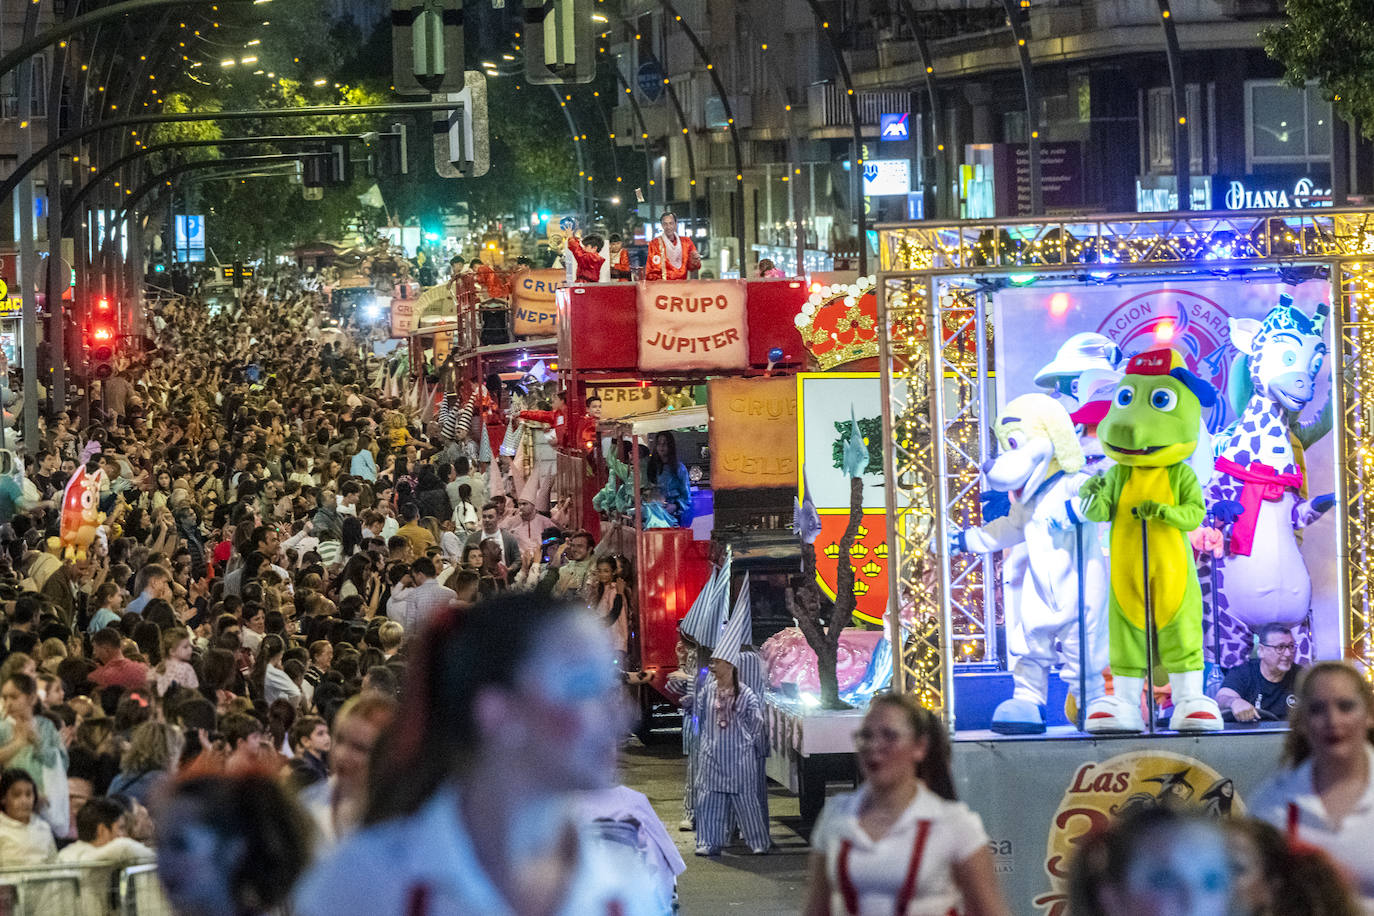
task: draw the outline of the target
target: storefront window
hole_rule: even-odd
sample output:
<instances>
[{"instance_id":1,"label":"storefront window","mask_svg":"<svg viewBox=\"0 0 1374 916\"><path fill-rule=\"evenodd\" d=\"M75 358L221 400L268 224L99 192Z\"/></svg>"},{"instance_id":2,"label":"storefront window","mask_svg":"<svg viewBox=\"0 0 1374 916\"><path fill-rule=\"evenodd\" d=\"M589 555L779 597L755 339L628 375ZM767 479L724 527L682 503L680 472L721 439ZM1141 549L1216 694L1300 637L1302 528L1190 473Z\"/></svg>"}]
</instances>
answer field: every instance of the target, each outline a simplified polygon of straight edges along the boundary
<instances>
[{"instance_id":1,"label":"storefront window","mask_svg":"<svg viewBox=\"0 0 1374 916\"><path fill-rule=\"evenodd\" d=\"M1329 158L1331 148L1331 107L1316 87L1296 88L1273 82L1253 81L1246 84L1246 105L1249 163L1262 163L1323 161Z\"/></svg>"}]
</instances>

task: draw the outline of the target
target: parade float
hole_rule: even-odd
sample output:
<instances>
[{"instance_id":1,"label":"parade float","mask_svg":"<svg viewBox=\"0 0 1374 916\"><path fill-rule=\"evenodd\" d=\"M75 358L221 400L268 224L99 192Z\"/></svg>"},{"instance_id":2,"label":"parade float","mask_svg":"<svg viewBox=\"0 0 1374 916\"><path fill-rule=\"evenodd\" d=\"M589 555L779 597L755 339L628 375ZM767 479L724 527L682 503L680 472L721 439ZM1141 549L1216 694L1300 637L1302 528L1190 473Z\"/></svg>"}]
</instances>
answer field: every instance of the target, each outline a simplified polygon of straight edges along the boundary
<instances>
[{"instance_id":1,"label":"parade float","mask_svg":"<svg viewBox=\"0 0 1374 916\"><path fill-rule=\"evenodd\" d=\"M757 590L766 588L779 559L769 542L785 544L785 563L794 563L798 552L787 528L796 473L794 372L804 364L804 351L793 319L807 296L799 280L721 281L576 284L557 292L558 373L564 389L569 428L585 428L586 400L593 395L602 402L594 433L559 452L556 491L567 501L574 526L595 530L601 542L598 553L617 553L632 560L637 610L630 655L645 731L671 700L665 687L678 665L678 626L729 546L739 573L753 570ZM691 525L666 524L654 505L644 460L658 433L672 433L692 483ZM756 616L766 628L768 599L761 596Z\"/></svg>"},{"instance_id":2,"label":"parade float","mask_svg":"<svg viewBox=\"0 0 1374 916\"><path fill-rule=\"evenodd\" d=\"M1233 724L1212 701L1221 671L1249 659L1259 629L1273 622L1292 629L1301 663L1343 656L1369 671L1374 659L1367 580L1371 536L1363 501L1374 387L1368 368L1374 213L1330 209L908 224L879 227L881 268L876 285L890 608L885 622L892 688L943 714L953 734L958 791L984 819L1003 886L1017 913L1063 913L1066 861L1081 835L1134 806L1180 801L1219 817L1244 812L1247 796L1278 764L1285 723ZM801 718L798 729L811 741L825 712Z\"/></svg>"}]
</instances>

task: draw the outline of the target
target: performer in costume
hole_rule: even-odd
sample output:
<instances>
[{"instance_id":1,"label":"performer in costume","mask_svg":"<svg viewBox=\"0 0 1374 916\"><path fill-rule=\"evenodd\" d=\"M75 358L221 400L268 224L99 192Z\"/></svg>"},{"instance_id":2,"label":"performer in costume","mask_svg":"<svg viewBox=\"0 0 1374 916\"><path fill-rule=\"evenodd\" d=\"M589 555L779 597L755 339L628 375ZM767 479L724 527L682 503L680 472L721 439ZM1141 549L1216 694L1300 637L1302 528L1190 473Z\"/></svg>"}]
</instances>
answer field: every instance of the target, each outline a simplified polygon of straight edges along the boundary
<instances>
[{"instance_id":1,"label":"performer in costume","mask_svg":"<svg viewBox=\"0 0 1374 916\"><path fill-rule=\"evenodd\" d=\"M767 854L770 844L768 825L759 804L756 743L763 726L762 700L738 678L739 644L722 641L712 652L710 663L712 675L696 711L700 719L700 746L696 777L696 854L704 856L717 856L729 840L731 823L737 823L745 841L754 854Z\"/></svg>"},{"instance_id":2,"label":"performer in costume","mask_svg":"<svg viewBox=\"0 0 1374 916\"><path fill-rule=\"evenodd\" d=\"M765 694L767 679L763 660L752 644L752 611L749 576L747 572L741 585L733 610L719 641L720 645L739 645L738 671L741 682L756 694L762 704ZM766 729L760 728L755 745L757 761L758 792L760 805L765 823L769 816L767 781L764 762L768 756L769 748Z\"/></svg>"},{"instance_id":3,"label":"performer in costume","mask_svg":"<svg viewBox=\"0 0 1374 916\"><path fill-rule=\"evenodd\" d=\"M1081 519L1061 520L1067 501L1074 500L1088 476L1080 439L1063 404L1042 393L1017 397L1003 408L994 430L1002 450L985 471L988 488L1008 495L1005 513L998 518L985 507L983 526L952 532L950 549L988 554L1019 547L1020 562L1003 561L1008 656L1014 685L1013 696L996 707L991 730L1006 734L1039 734L1047 729L1041 709L1048 701L1050 670L1055 664L1076 700L1080 689L1080 655L1089 663L1082 679L1088 705L1104 694L1103 668L1107 665L1106 563L1096 526ZM1080 610L1088 643L1080 653Z\"/></svg>"},{"instance_id":4,"label":"performer in costume","mask_svg":"<svg viewBox=\"0 0 1374 916\"><path fill-rule=\"evenodd\" d=\"M1215 391L1185 367L1181 355L1166 348L1134 356L1114 396L1110 411L1097 430L1105 454L1117 463L1104 474L1085 481L1080 490L1082 516L1092 521L1111 522L1109 625L1114 694L1088 704L1086 728L1091 732L1144 730L1139 704L1147 666L1146 589L1154 619L1159 662L1168 673L1175 706L1169 728L1186 731L1212 731L1222 729L1220 709L1203 691L1203 651L1201 592L1188 534L1202 523L1204 508L1198 479L1186 462L1196 448L1201 409L1214 403ZM1148 546L1148 569L1143 565Z\"/></svg>"},{"instance_id":5,"label":"performer in costume","mask_svg":"<svg viewBox=\"0 0 1374 916\"><path fill-rule=\"evenodd\" d=\"M649 243L645 280L686 280L690 272L700 270L701 260L691 239L678 234L676 215L667 210L660 218L661 234Z\"/></svg>"}]
</instances>

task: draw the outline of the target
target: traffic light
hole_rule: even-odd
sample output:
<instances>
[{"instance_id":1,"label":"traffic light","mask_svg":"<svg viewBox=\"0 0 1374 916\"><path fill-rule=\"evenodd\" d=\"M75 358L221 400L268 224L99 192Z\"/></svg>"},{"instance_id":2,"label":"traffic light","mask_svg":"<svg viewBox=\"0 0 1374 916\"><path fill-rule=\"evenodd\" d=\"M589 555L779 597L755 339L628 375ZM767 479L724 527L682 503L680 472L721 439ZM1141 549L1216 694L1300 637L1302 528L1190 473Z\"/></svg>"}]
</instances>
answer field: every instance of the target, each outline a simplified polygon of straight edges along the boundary
<instances>
[{"instance_id":1,"label":"traffic light","mask_svg":"<svg viewBox=\"0 0 1374 916\"><path fill-rule=\"evenodd\" d=\"M427 95L431 93L460 91L463 87L464 65L463 0L392 0L393 89L402 96Z\"/></svg>"},{"instance_id":2,"label":"traffic light","mask_svg":"<svg viewBox=\"0 0 1374 916\"><path fill-rule=\"evenodd\" d=\"M390 133L378 133L364 136L369 146L369 172L372 177L395 177L409 173L408 163L409 151L408 125L403 122L397 122Z\"/></svg>"},{"instance_id":3,"label":"traffic light","mask_svg":"<svg viewBox=\"0 0 1374 916\"><path fill-rule=\"evenodd\" d=\"M109 377L113 371L113 362L117 348L118 326L117 317L111 301L108 297L100 296L94 302L88 317L87 332L87 361L89 373L93 378L102 379Z\"/></svg>"},{"instance_id":4,"label":"traffic light","mask_svg":"<svg viewBox=\"0 0 1374 916\"><path fill-rule=\"evenodd\" d=\"M533 84L588 83L595 78L596 31L590 0L523 0L525 25L524 54L526 79Z\"/></svg>"}]
</instances>

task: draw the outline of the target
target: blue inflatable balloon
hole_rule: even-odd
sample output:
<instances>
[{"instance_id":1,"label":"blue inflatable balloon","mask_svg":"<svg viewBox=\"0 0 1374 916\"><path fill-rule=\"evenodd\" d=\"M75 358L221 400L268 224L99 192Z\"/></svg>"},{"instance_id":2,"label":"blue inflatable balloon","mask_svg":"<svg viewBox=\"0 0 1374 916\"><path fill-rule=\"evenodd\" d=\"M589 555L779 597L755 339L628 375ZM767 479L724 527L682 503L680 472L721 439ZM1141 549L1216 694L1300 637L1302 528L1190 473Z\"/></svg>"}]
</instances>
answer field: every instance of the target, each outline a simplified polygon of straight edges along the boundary
<instances>
[{"instance_id":1,"label":"blue inflatable balloon","mask_svg":"<svg viewBox=\"0 0 1374 916\"><path fill-rule=\"evenodd\" d=\"M768 353L768 359L772 362L778 362L783 358L784 354L783 350L778 347L773 347Z\"/></svg>"}]
</instances>

